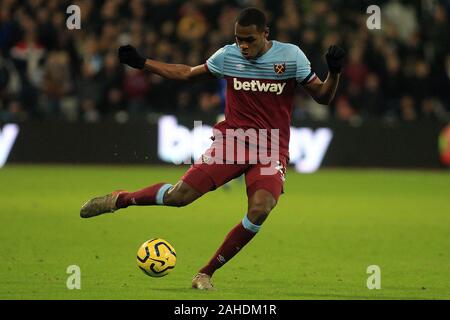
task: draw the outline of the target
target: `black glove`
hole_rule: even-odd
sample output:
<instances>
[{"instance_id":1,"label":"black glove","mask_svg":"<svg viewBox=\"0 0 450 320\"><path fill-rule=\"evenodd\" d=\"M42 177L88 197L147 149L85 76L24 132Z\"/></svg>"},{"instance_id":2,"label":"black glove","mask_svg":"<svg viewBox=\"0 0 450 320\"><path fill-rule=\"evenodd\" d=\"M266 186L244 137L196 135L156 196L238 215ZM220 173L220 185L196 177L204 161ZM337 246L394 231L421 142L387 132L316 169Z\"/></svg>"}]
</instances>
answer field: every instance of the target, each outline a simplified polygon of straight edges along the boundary
<instances>
[{"instance_id":1,"label":"black glove","mask_svg":"<svg viewBox=\"0 0 450 320\"><path fill-rule=\"evenodd\" d=\"M143 69L145 64L146 58L142 57L133 46L129 45L125 45L127 46L121 46L118 50L118 55L120 63L129 65L130 66L134 68L141 69Z\"/></svg>"},{"instance_id":2,"label":"black glove","mask_svg":"<svg viewBox=\"0 0 450 320\"><path fill-rule=\"evenodd\" d=\"M328 66L330 73L336 74L341 72L341 70L344 60L346 53L344 49L338 46L334 45L329 47L328 51L325 56Z\"/></svg>"}]
</instances>

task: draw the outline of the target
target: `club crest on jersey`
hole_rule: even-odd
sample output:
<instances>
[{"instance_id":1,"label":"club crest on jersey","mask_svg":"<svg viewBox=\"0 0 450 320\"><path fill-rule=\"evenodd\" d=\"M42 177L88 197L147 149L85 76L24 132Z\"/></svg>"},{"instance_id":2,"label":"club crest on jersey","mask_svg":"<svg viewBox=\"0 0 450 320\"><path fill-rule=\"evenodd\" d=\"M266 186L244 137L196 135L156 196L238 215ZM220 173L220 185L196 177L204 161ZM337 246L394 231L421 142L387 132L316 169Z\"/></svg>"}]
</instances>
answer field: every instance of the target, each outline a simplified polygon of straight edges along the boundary
<instances>
[{"instance_id":1,"label":"club crest on jersey","mask_svg":"<svg viewBox=\"0 0 450 320\"><path fill-rule=\"evenodd\" d=\"M286 70L286 65L285 63L281 64L282 63L278 64L274 64L274 70L277 75L279 75L283 74Z\"/></svg>"}]
</instances>

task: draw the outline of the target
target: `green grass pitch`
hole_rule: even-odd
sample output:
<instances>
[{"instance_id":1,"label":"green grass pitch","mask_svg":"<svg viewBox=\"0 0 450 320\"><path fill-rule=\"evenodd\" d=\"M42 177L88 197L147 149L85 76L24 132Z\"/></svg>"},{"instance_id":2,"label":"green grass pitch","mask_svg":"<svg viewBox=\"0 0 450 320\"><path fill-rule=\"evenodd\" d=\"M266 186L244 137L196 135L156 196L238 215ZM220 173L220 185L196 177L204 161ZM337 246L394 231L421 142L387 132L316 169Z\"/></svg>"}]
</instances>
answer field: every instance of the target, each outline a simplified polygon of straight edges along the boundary
<instances>
[{"instance_id":1,"label":"green grass pitch","mask_svg":"<svg viewBox=\"0 0 450 320\"><path fill-rule=\"evenodd\" d=\"M80 219L79 208L90 197L107 193L117 188L136 190L159 181L176 182L186 168L181 167L59 166L24 166L8 165L0 170L0 299L314 299L450 299L450 173L442 171L349 170L323 170L313 175L299 175L290 167L283 196L257 236L231 261L216 273L213 281L218 290L214 292L200 292L190 289L191 278L216 250L226 234L245 215L247 202L244 185L234 180L229 191L221 189L212 192L185 208L135 207L92 219ZM172 243L177 250L178 264L171 274L163 278L149 278L136 267L135 256L140 244L153 237L161 237ZM70 265L78 265L81 270L81 290L68 290L65 283L70 275L65 272ZM366 285L369 265L378 265L381 270L381 290L369 290Z\"/></svg>"}]
</instances>

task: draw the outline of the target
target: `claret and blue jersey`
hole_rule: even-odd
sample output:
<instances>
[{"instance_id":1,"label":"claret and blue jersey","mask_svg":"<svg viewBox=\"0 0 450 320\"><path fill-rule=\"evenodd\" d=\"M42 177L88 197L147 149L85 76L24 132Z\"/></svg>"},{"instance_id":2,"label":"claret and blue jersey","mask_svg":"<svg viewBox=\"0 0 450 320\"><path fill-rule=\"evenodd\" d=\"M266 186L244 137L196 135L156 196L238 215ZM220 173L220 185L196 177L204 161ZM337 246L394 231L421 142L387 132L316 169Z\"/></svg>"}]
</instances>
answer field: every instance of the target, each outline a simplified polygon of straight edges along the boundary
<instances>
[{"instance_id":1,"label":"claret and blue jersey","mask_svg":"<svg viewBox=\"0 0 450 320\"><path fill-rule=\"evenodd\" d=\"M249 60L242 56L238 46L234 44L224 46L209 58L205 65L212 74L219 78L225 78L227 83L226 98L225 120L215 126L224 133L228 129L279 129L280 145L280 153L288 156L290 126L295 90L298 84L305 84L313 80L317 76L311 69L310 62L298 46L291 44L276 41L272 41L272 46L266 53L254 60Z\"/></svg>"}]
</instances>

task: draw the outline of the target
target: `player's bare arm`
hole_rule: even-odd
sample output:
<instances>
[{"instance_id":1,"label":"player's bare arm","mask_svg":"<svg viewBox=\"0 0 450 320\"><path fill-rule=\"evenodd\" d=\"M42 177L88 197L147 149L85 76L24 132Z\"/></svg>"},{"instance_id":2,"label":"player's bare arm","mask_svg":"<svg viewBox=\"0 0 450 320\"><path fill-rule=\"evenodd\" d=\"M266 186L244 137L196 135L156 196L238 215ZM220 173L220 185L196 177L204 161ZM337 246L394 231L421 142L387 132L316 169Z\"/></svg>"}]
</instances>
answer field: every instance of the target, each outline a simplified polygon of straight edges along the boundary
<instances>
[{"instance_id":1,"label":"player's bare arm","mask_svg":"<svg viewBox=\"0 0 450 320\"><path fill-rule=\"evenodd\" d=\"M327 79L323 82L317 77L311 81L303 87L308 94L318 103L326 105L330 104L334 97L336 92L337 88L339 82L340 74L336 74L328 73Z\"/></svg>"},{"instance_id":2,"label":"player's bare arm","mask_svg":"<svg viewBox=\"0 0 450 320\"><path fill-rule=\"evenodd\" d=\"M149 59L147 59L145 65L144 69L161 76L167 79L185 81L199 80L209 78L213 78L212 74L205 68L205 65L200 65L193 67L181 64L169 64Z\"/></svg>"},{"instance_id":3,"label":"player's bare arm","mask_svg":"<svg viewBox=\"0 0 450 320\"><path fill-rule=\"evenodd\" d=\"M210 72L206 69L204 65L200 65L193 67L181 64L170 64L146 58L140 55L134 47L129 45L121 46L118 51L119 61L132 67L138 69L142 69L159 75L167 79L183 81L200 80L204 78L211 78L213 77Z\"/></svg>"},{"instance_id":4,"label":"player's bare arm","mask_svg":"<svg viewBox=\"0 0 450 320\"><path fill-rule=\"evenodd\" d=\"M304 88L309 95L317 102L321 104L327 105L331 103L334 98L338 85L343 62L345 55L345 50L337 46L331 46L328 51L326 55L327 65L328 63L329 72L326 80L323 82L317 77L304 86Z\"/></svg>"}]
</instances>

